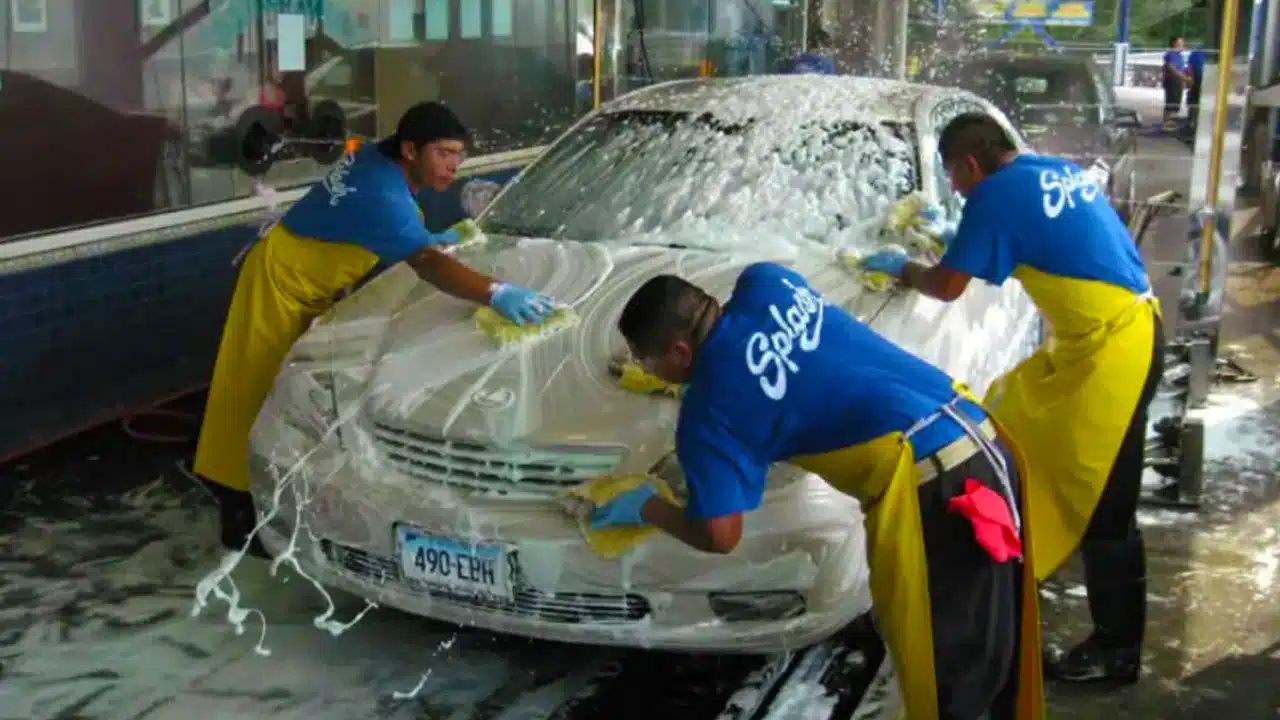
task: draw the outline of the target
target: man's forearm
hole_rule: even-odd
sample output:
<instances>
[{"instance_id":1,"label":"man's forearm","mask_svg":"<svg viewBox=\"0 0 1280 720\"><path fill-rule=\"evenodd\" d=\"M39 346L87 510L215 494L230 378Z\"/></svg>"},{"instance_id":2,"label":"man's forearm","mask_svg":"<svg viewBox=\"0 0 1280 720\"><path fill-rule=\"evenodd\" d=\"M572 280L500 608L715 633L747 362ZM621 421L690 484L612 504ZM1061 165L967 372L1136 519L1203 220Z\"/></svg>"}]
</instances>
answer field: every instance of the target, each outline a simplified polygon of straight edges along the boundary
<instances>
[{"instance_id":1,"label":"man's forearm","mask_svg":"<svg viewBox=\"0 0 1280 720\"><path fill-rule=\"evenodd\" d=\"M493 277L477 271L453 257L434 248L425 248L407 260L421 278L449 295L481 304L488 304L490 297L490 288L494 281Z\"/></svg>"},{"instance_id":2,"label":"man's forearm","mask_svg":"<svg viewBox=\"0 0 1280 720\"><path fill-rule=\"evenodd\" d=\"M903 267L900 279L903 284L912 289L939 300L950 301L955 299L956 295L949 286L948 278L938 271L936 266L929 266L909 260Z\"/></svg>"},{"instance_id":3,"label":"man's forearm","mask_svg":"<svg viewBox=\"0 0 1280 720\"><path fill-rule=\"evenodd\" d=\"M647 523L654 526L690 546L704 552L716 552L714 539L708 531L706 523L690 522L686 516L685 509L668 501L663 497L655 495L646 502L641 511L641 518Z\"/></svg>"}]
</instances>

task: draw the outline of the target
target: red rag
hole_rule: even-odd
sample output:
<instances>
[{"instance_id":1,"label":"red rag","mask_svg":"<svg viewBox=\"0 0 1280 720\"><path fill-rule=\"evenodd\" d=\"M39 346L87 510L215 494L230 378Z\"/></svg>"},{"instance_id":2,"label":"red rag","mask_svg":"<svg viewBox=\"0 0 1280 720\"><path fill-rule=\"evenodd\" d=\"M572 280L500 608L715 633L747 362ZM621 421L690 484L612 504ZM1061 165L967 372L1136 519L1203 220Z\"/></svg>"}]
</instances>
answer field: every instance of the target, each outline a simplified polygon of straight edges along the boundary
<instances>
[{"instance_id":1,"label":"red rag","mask_svg":"<svg viewBox=\"0 0 1280 720\"><path fill-rule=\"evenodd\" d=\"M973 478L968 478L965 484L965 492L949 500L948 511L959 513L969 520L973 526L975 539L982 548L999 564L1009 560L1022 558L1022 543L1005 499L998 493Z\"/></svg>"}]
</instances>

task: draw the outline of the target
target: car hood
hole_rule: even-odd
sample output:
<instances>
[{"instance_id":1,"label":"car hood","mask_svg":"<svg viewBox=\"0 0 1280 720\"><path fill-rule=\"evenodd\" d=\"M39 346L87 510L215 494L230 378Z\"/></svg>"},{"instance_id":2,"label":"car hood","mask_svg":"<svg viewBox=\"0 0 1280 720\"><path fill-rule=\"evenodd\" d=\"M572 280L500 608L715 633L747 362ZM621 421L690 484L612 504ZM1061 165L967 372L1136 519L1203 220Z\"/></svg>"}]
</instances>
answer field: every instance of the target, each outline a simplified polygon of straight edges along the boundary
<instances>
[{"instance_id":1,"label":"car hood","mask_svg":"<svg viewBox=\"0 0 1280 720\"><path fill-rule=\"evenodd\" d=\"M677 273L726 299L743 267L767 259L797 267L830 300L865 316L886 302L883 296L867 295L825 253L814 251L713 252L650 246L624 246L493 237L481 246L461 251L461 260L502 280L536 289L573 308L578 324L549 330L523 343L502 346L476 329L474 305L448 296L419 281L409 268L398 266L340 304L296 345L291 363L334 368L339 397L359 401L362 414L374 427L450 440L534 446L607 446L627 455L624 471L644 471L664 453L678 405L670 399L624 391L609 370L610 359L626 352L616 324L625 302L642 283L660 273Z\"/></svg>"}]
</instances>

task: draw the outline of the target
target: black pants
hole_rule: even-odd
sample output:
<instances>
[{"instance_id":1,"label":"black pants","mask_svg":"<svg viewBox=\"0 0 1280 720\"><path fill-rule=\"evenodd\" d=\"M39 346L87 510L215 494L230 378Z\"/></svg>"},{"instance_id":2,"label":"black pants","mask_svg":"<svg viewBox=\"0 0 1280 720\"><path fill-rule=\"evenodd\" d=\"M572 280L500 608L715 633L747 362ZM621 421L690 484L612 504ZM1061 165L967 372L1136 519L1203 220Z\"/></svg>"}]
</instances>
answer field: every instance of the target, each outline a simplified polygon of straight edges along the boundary
<instances>
[{"instance_id":1,"label":"black pants","mask_svg":"<svg viewBox=\"0 0 1280 720\"><path fill-rule=\"evenodd\" d=\"M1146 572L1144 543L1135 518L1144 468L1145 440L1149 406L1163 373L1165 344L1160 319L1155 318L1153 355L1140 398L1118 452L1106 485L1095 509L1081 544L1089 608L1095 628L1093 638L1105 648L1141 651L1146 619Z\"/></svg>"},{"instance_id":2,"label":"black pants","mask_svg":"<svg viewBox=\"0 0 1280 720\"><path fill-rule=\"evenodd\" d=\"M958 466L921 485L919 499L927 563L940 720L976 720L988 712L993 720L1012 718L1016 691L1021 605L1022 563L1016 560L998 564L977 544L970 520L948 510L949 499L964 494L965 479L974 478L997 492L1002 492L994 468L981 452ZM1007 451L997 442L1005 456L1014 492L1018 493L1016 468Z\"/></svg>"},{"instance_id":3,"label":"black pants","mask_svg":"<svg viewBox=\"0 0 1280 720\"><path fill-rule=\"evenodd\" d=\"M1164 118L1166 121L1177 115L1181 109L1185 87L1184 83L1179 79L1172 80L1167 78L1163 81L1164 97Z\"/></svg>"},{"instance_id":4,"label":"black pants","mask_svg":"<svg viewBox=\"0 0 1280 720\"><path fill-rule=\"evenodd\" d=\"M1197 78L1193 82L1188 88L1187 93L1186 100L1188 108L1188 118L1191 124L1195 124L1198 118L1201 92L1202 87L1201 80Z\"/></svg>"}]
</instances>

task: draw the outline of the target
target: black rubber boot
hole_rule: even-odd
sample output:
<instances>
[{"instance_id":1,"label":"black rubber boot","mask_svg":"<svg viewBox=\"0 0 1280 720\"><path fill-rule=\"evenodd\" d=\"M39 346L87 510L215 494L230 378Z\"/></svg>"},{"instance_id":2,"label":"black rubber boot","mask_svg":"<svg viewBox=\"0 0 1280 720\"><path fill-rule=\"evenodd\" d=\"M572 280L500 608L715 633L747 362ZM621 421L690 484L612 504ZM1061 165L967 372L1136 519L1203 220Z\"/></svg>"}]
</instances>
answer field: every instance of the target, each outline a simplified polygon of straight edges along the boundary
<instances>
[{"instance_id":1,"label":"black rubber boot","mask_svg":"<svg viewBox=\"0 0 1280 720\"><path fill-rule=\"evenodd\" d=\"M1136 683L1140 677L1141 663L1141 648L1112 648L1092 635L1081 644L1062 654L1046 653L1044 660L1045 673L1049 679L1069 683L1121 686Z\"/></svg>"},{"instance_id":2,"label":"black rubber boot","mask_svg":"<svg viewBox=\"0 0 1280 720\"><path fill-rule=\"evenodd\" d=\"M1080 548L1084 562L1089 609L1095 629L1083 643L1058 657L1046 658L1046 673L1050 678L1064 682L1083 683L1132 684L1139 679L1146 614L1145 552L1141 535L1135 528L1125 540L1086 540Z\"/></svg>"},{"instance_id":3,"label":"black rubber boot","mask_svg":"<svg viewBox=\"0 0 1280 720\"><path fill-rule=\"evenodd\" d=\"M225 549L235 552L244 550L247 555L262 559L270 559L270 555L255 534L246 549L246 541L257 524L257 518L251 494L247 492L233 490L214 482L200 478L218 502L220 518L220 542Z\"/></svg>"}]
</instances>

